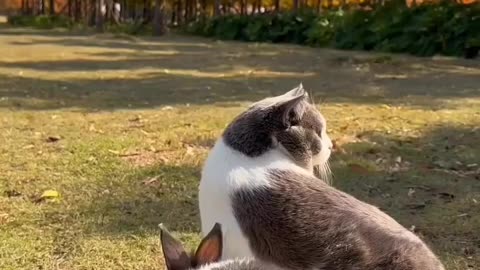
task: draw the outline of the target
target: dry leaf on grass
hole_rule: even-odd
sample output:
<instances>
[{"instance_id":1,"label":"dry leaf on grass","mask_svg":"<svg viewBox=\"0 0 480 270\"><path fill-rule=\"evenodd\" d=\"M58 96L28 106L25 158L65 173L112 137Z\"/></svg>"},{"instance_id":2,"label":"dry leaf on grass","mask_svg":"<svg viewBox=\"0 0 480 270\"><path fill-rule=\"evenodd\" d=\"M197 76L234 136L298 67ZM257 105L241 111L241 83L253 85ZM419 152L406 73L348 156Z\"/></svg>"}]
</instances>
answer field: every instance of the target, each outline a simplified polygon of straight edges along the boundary
<instances>
[{"instance_id":1,"label":"dry leaf on grass","mask_svg":"<svg viewBox=\"0 0 480 270\"><path fill-rule=\"evenodd\" d=\"M46 142L51 143L59 141L61 138L60 136L49 136L46 140Z\"/></svg>"},{"instance_id":2,"label":"dry leaf on grass","mask_svg":"<svg viewBox=\"0 0 480 270\"><path fill-rule=\"evenodd\" d=\"M41 196L34 201L38 203L41 202L58 202L60 199L60 194L58 191L54 190L46 190L40 195Z\"/></svg>"},{"instance_id":3,"label":"dry leaf on grass","mask_svg":"<svg viewBox=\"0 0 480 270\"><path fill-rule=\"evenodd\" d=\"M22 195L23 194L15 190L7 190L4 192L6 196L10 198L11 197L17 197Z\"/></svg>"}]
</instances>

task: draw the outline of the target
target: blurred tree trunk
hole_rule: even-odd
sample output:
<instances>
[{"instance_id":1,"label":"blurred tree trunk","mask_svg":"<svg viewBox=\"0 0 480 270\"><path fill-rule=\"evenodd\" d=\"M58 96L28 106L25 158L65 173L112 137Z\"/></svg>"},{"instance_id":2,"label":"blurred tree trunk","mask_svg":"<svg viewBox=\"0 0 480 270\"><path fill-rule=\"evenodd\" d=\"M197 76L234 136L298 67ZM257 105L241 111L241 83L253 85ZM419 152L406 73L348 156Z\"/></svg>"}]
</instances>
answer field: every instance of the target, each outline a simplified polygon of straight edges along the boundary
<instances>
[{"instance_id":1,"label":"blurred tree trunk","mask_svg":"<svg viewBox=\"0 0 480 270\"><path fill-rule=\"evenodd\" d=\"M280 11L280 0L275 0L274 5L275 7L275 11L278 12Z\"/></svg>"},{"instance_id":2,"label":"blurred tree trunk","mask_svg":"<svg viewBox=\"0 0 480 270\"><path fill-rule=\"evenodd\" d=\"M96 0L96 5L95 9L96 17L96 28L97 32L103 32L104 30L104 18L102 10L102 8L104 4L104 0Z\"/></svg>"},{"instance_id":3,"label":"blurred tree trunk","mask_svg":"<svg viewBox=\"0 0 480 270\"><path fill-rule=\"evenodd\" d=\"M246 9L247 5L246 0L240 0L240 13L241 15L245 15L246 13Z\"/></svg>"},{"instance_id":4,"label":"blurred tree trunk","mask_svg":"<svg viewBox=\"0 0 480 270\"><path fill-rule=\"evenodd\" d=\"M182 15L182 2L181 0L177 0L176 5L177 3L176 10L176 19L177 25L181 25L182 23L183 16Z\"/></svg>"},{"instance_id":5,"label":"blurred tree trunk","mask_svg":"<svg viewBox=\"0 0 480 270\"><path fill-rule=\"evenodd\" d=\"M74 18L76 22L80 21L81 17L81 7L79 1L80 0L75 0L74 5L75 9L74 7Z\"/></svg>"},{"instance_id":6,"label":"blurred tree trunk","mask_svg":"<svg viewBox=\"0 0 480 270\"><path fill-rule=\"evenodd\" d=\"M299 0L293 0L293 9L294 11L298 10L299 6Z\"/></svg>"},{"instance_id":7,"label":"blurred tree trunk","mask_svg":"<svg viewBox=\"0 0 480 270\"><path fill-rule=\"evenodd\" d=\"M91 0L89 1L89 5L88 18L88 25L94 27L96 23L96 0Z\"/></svg>"},{"instance_id":8,"label":"blurred tree trunk","mask_svg":"<svg viewBox=\"0 0 480 270\"><path fill-rule=\"evenodd\" d=\"M49 14L51 15L55 15L55 1L53 0L49 0Z\"/></svg>"},{"instance_id":9,"label":"blurred tree trunk","mask_svg":"<svg viewBox=\"0 0 480 270\"><path fill-rule=\"evenodd\" d=\"M214 0L214 16L219 16L220 14L220 0Z\"/></svg>"},{"instance_id":10,"label":"blurred tree trunk","mask_svg":"<svg viewBox=\"0 0 480 270\"><path fill-rule=\"evenodd\" d=\"M74 0L67 0L67 4L68 16L70 18L72 18L72 1Z\"/></svg>"},{"instance_id":11,"label":"blurred tree trunk","mask_svg":"<svg viewBox=\"0 0 480 270\"><path fill-rule=\"evenodd\" d=\"M200 7L201 11L200 9L201 16L202 18L206 17L207 13L207 1L205 0L200 0Z\"/></svg>"},{"instance_id":12,"label":"blurred tree trunk","mask_svg":"<svg viewBox=\"0 0 480 270\"><path fill-rule=\"evenodd\" d=\"M166 33L167 29L166 29L164 12L165 8L164 9L165 4L164 0L157 0L155 1L154 14L154 34L158 36L164 35Z\"/></svg>"},{"instance_id":13,"label":"blurred tree trunk","mask_svg":"<svg viewBox=\"0 0 480 270\"><path fill-rule=\"evenodd\" d=\"M38 2L40 15L41 13L42 15L45 14L45 0L39 0Z\"/></svg>"}]
</instances>

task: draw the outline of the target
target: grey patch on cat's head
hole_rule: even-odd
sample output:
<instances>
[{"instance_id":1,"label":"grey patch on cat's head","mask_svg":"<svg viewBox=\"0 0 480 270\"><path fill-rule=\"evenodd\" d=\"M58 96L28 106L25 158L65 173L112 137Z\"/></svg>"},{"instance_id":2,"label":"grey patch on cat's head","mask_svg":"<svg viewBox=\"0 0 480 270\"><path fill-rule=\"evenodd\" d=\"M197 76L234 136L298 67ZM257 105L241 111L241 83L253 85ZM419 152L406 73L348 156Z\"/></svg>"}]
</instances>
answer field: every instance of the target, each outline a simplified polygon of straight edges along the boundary
<instances>
[{"instance_id":1,"label":"grey patch on cat's head","mask_svg":"<svg viewBox=\"0 0 480 270\"><path fill-rule=\"evenodd\" d=\"M440 270L444 269L441 263L421 240L390 217L376 207L358 200L310 176L286 170L270 170L268 177L271 185L259 187L238 189L230 195L235 216L256 258L292 269L334 269L351 270L355 269L370 270L382 269L399 270Z\"/></svg>"},{"instance_id":2,"label":"grey patch on cat's head","mask_svg":"<svg viewBox=\"0 0 480 270\"><path fill-rule=\"evenodd\" d=\"M326 120L313 104L309 103L309 98L302 84L282 95L266 98L252 104L249 108L234 119L225 130L223 137L227 145L248 156L255 157L262 155L269 150L277 147L282 150L294 160L298 165L318 174L322 180L329 180L328 160L331 153L332 143L326 131Z\"/></svg>"}]
</instances>

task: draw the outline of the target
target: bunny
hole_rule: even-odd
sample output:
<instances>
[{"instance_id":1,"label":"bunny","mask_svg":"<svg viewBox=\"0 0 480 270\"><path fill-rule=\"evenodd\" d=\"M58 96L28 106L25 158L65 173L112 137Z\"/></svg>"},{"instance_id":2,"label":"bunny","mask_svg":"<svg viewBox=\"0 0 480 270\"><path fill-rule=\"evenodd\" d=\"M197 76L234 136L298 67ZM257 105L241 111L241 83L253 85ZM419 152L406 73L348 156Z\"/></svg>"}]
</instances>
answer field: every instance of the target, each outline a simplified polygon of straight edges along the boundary
<instances>
[{"instance_id":1,"label":"bunny","mask_svg":"<svg viewBox=\"0 0 480 270\"><path fill-rule=\"evenodd\" d=\"M379 209L337 189L317 178L315 167L326 168L332 145L326 131L326 120L309 100L301 85L280 96L266 98L252 105L229 124L210 152L204 165L199 188L199 202L202 230L204 236L216 221L223 225L223 248L222 259L253 257L292 269L424 270L443 270L443 266L426 244L415 235Z\"/></svg>"},{"instance_id":2,"label":"bunny","mask_svg":"<svg viewBox=\"0 0 480 270\"><path fill-rule=\"evenodd\" d=\"M222 248L222 231L220 223L215 223L214 227L211 230L201 241L194 254L190 256L186 253L181 243L171 235L163 225L161 225L161 243L167 270L246 270L286 270L270 264L261 262L252 258L238 259L233 260L219 261L221 256Z\"/></svg>"}]
</instances>

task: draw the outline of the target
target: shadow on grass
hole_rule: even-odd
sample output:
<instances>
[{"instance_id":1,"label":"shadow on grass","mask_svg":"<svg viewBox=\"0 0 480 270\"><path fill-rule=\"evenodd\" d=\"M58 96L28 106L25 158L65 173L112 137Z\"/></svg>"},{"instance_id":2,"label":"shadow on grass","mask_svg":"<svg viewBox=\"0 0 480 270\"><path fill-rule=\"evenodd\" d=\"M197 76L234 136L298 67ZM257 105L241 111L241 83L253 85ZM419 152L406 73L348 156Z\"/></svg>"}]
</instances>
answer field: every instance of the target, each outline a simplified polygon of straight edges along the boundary
<instances>
[{"instance_id":1,"label":"shadow on grass","mask_svg":"<svg viewBox=\"0 0 480 270\"><path fill-rule=\"evenodd\" d=\"M315 93L316 98L337 102L368 104L388 103L418 106L433 109L446 106L444 101L460 98L480 98L479 78L480 68L475 62L449 61L434 61L409 57L385 56L361 53L307 48L298 46L225 42L213 42L207 39L173 36L149 38L120 39L79 35L69 36L65 33L30 31L1 30L0 34L8 38L4 43L26 50L38 50L38 54L42 55L42 45L57 46L57 50L76 55L71 59L0 61L0 69L4 70L0 76L0 106L21 109L51 109L77 107L93 110L128 108L146 108L166 105L191 104L211 104L217 102L236 102L251 101L268 95L279 94L301 82ZM32 35L20 40L15 39L16 35L26 31ZM35 74L26 76L21 72Z\"/></svg>"},{"instance_id":2,"label":"shadow on grass","mask_svg":"<svg viewBox=\"0 0 480 270\"><path fill-rule=\"evenodd\" d=\"M107 235L139 235L147 233L158 233L158 224L163 223L171 230L186 233L199 233L199 218L197 202L197 190L199 175L199 168L184 166L157 165L146 169L138 170L121 179L112 179L110 184L94 198L79 210L79 214L94 222L87 224L83 231L88 233Z\"/></svg>"},{"instance_id":3,"label":"shadow on grass","mask_svg":"<svg viewBox=\"0 0 480 270\"><path fill-rule=\"evenodd\" d=\"M480 165L478 161L480 154L480 148L477 143L480 138L480 130L474 126L438 126L419 138L399 138L377 133L358 134L356 142L347 143L339 147L342 153L333 157L333 170L336 175L335 186L363 200L378 206L406 227L412 229L429 244L443 259L456 257L457 265L450 264L448 269L477 269L480 265L479 259L471 254L480 254L480 238L476 232L480 225L480 217L476 214L480 201Z\"/></svg>"}]
</instances>

